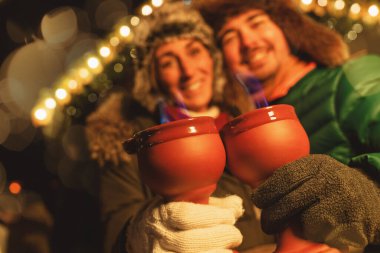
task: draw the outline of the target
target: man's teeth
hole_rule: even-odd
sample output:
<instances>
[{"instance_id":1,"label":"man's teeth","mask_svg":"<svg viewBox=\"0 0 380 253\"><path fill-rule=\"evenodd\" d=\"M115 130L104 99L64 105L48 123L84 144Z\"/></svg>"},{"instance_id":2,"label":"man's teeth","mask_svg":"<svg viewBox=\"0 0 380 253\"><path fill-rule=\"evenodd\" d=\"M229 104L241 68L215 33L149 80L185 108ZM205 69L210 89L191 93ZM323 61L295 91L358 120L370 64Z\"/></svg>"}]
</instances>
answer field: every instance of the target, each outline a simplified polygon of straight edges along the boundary
<instances>
[{"instance_id":1,"label":"man's teeth","mask_svg":"<svg viewBox=\"0 0 380 253\"><path fill-rule=\"evenodd\" d=\"M188 85L183 89L185 90L190 90L190 91L198 89L200 87L201 83L199 81Z\"/></svg>"}]
</instances>

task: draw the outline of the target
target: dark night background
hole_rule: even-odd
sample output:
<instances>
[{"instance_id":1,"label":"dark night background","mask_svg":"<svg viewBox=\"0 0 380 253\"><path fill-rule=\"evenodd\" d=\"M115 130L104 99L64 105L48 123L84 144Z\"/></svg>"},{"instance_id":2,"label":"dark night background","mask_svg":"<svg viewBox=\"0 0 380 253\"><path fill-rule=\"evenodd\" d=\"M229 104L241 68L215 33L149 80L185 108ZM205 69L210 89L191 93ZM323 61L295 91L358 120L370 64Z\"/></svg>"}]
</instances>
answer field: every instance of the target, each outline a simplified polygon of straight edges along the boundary
<instances>
[{"instance_id":1,"label":"dark night background","mask_svg":"<svg viewBox=\"0 0 380 253\"><path fill-rule=\"evenodd\" d=\"M0 161L6 170L7 178L7 182L17 181L22 185L23 190L36 192L41 196L48 209L53 216L54 220L51 242L52 252L72 253L101 252L101 230L98 215L98 204L96 198L92 196L84 191L67 188L61 182L58 176L49 172L46 168L44 157L45 147L42 131L38 129L32 143L23 150L19 152L15 151L11 151L0 145ZM71 6L83 9L89 8L96 1L72 0L0 0L0 65L4 61L9 54L16 49L23 46L27 43L33 41L32 36L40 36L39 26L43 16L49 11L61 6ZM13 22L23 29L25 36L25 44L12 41L9 37L6 28L7 19ZM142 1L134 1L132 2L124 1L128 7L133 8L139 5ZM96 34L98 32L94 27L91 32ZM92 17L89 12L90 21Z\"/></svg>"},{"instance_id":2,"label":"dark night background","mask_svg":"<svg viewBox=\"0 0 380 253\"><path fill-rule=\"evenodd\" d=\"M45 167L43 154L44 148L44 143L42 137L42 133L38 132L31 145L21 152L9 151L0 145L0 160L6 169L8 182L16 180L20 182L24 189L34 191L41 195L47 207L54 217L54 224L52 236L52 252L101 252L100 228L98 217L98 209L96 200L84 192L68 189L61 184L57 176L49 173ZM9 53L22 45L14 43L7 35L6 26L6 21L11 20L24 29L30 36L25 39L25 42L31 42L31 34L38 34L41 20L44 14L57 7L68 5L83 8L86 1L78 0L57 0L53 1L45 0L0 0L0 63L4 60Z\"/></svg>"},{"instance_id":3,"label":"dark night background","mask_svg":"<svg viewBox=\"0 0 380 253\"><path fill-rule=\"evenodd\" d=\"M44 155L45 147L42 132L38 129L32 143L21 152L11 151L0 145L0 161L6 169L8 182L16 181L20 182L24 189L36 192L41 196L54 218L54 225L52 237L52 252L72 253L101 252L101 229L98 217L98 204L96 198L84 191L69 189L63 185L57 175L49 172L45 166ZM78 0L0 0L0 63L2 63L11 52L25 44L17 43L11 40L7 34L6 25L7 20L11 20L25 31L25 43L33 41L32 37L40 34L39 27L41 20L45 13L59 6L73 6L83 9L88 8L90 1ZM374 27L362 33L361 38L351 44L352 51L358 53L368 52L379 53L378 43L379 39L379 27ZM125 3L132 9L142 2L133 0ZM99 32L94 28L93 33ZM91 21L91 14L88 15Z\"/></svg>"}]
</instances>

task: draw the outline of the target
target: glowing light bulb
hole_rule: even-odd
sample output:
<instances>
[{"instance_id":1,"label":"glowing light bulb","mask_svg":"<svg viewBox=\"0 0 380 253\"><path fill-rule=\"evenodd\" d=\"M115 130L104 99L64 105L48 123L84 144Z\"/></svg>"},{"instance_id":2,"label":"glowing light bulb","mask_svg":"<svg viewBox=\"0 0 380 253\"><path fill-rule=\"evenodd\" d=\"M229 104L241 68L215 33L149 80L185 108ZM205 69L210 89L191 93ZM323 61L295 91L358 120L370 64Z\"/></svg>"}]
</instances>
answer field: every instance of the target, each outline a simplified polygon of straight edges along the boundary
<instances>
[{"instance_id":1,"label":"glowing light bulb","mask_svg":"<svg viewBox=\"0 0 380 253\"><path fill-rule=\"evenodd\" d=\"M354 14L359 14L361 10L361 8L360 4L356 3L354 3L350 8L350 12L352 12Z\"/></svg>"},{"instance_id":2,"label":"glowing light bulb","mask_svg":"<svg viewBox=\"0 0 380 253\"><path fill-rule=\"evenodd\" d=\"M56 106L56 101L52 98L47 98L44 103L46 107L46 108L50 109L54 109Z\"/></svg>"},{"instance_id":3,"label":"glowing light bulb","mask_svg":"<svg viewBox=\"0 0 380 253\"><path fill-rule=\"evenodd\" d=\"M70 90L74 90L78 88L78 86L79 86L77 81L75 80L72 80L68 81L68 87Z\"/></svg>"},{"instance_id":4,"label":"glowing light bulb","mask_svg":"<svg viewBox=\"0 0 380 253\"><path fill-rule=\"evenodd\" d=\"M338 10L343 10L346 4L345 3L343 0L336 0L334 4L334 8Z\"/></svg>"},{"instance_id":5,"label":"glowing light bulb","mask_svg":"<svg viewBox=\"0 0 380 253\"><path fill-rule=\"evenodd\" d=\"M371 17L375 17L379 15L379 7L376 5L375 4L371 5L368 9L368 13Z\"/></svg>"},{"instance_id":6,"label":"glowing light bulb","mask_svg":"<svg viewBox=\"0 0 380 253\"><path fill-rule=\"evenodd\" d=\"M356 39L357 37L357 33L354 31L349 31L347 35L347 38L352 41Z\"/></svg>"},{"instance_id":7,"label":"glowing light bulb","mask_svg":"<svg viewBox=\"0 0 380 253\"><path fill-rule=\"evenodd\" d=\"M359 23L357 23L352 26L352 30L356 32L357 33L361 33L363 30L363 25Z\"/></svg>"},{"instance_id":8,"label":"glowing light bulb","mask_svg":"<svg viewBox=\"0 0 380 253\"><path fill-rule=\"evenodd\" d=\"M159 7L163 4L163 0L152 0L152 5L156 7Z\"/></svg>"},{"instance_id":9,"label":"glowing light bulb","mask_svg":"<svg viewBox=\"0 0 380 253\"><path fill-rule=\"evenodd\" d=\"M152 7L148 5L144 5L141 10L142 15L146 16L150 15L153 11Z\"/></svg>"},{"instance_id":10,"label":"glowing light bulb","mask_svg":"<svg viewBox=\"0 0 380 253\"><path fill-rule=\"evenodd\" d=\"M34 117L38 120L41 121L46 120L47 116L47 112L46 109L40 108L41 109L37 109L34 113Z\"/></svg>"},{"instance_id":11,"label":"glowing light bulb","mask_svg":"<svg viewBox=\"0 0 380 253\"><path fill-rule=\"evenodd\" d=\"M324 7L326 7L328 3L328 1L326 0L318 0L318 2L317 2L319 6Z\"/></svg>"},{"instance_id":12,"label":"glowing light bulb","mask_svg":"<svg viewBox=\"0 0 380 253\"><path fill-rule=\"evenodd\" d=\"M133 16L130 21L131 23L131 25L135 26L139 25L140 21L140 18L136 16Z\"/></svg>"},{"instance_id":13,"label":"glowing light bulb","mask_svg":"<svg viewBox=\"0 0 380 253\"><path fill-rule=\"evenodd\" d=\"M118 38L114 36L115 37L111 37L109 41L111 45L115 47L119 45L120 41L119 38Z\"/></svg>"},{"instance_id":14,"label":"glowing light bulb","mask_svg":"<svg viewBox=\"0 0 380 253\"><path fill-rule=\"evenodd\" d=\"M300 3L300 8L305 12L309 12L313 10L315 5L314 2L314 0L301 0Z\"/></svg>"},{"instance_id":15,"label":"glowing light bulb","mask_svg":"<svg viewBox=\"0 0 380 253\"><path fill-rule=\"evenodd\" d=\"M122 37L126 37L130 35L131 30L128 26L124 25L125 26L121 26L119 30L119 32Z\"/></svg>"},{"instance_id":16,"label":"glowing light bulb","mask_svg":"<svg viewBox=\"0 0 380 253\"><path fill-rule=\"evenodd\" d=\"M111 52L110 48L106 46L102 46L99 50L99 54L103 57L105 58L109 56L110 56Z\"/></svg>"},{"instance_id":17,"label":"glowing light bulb","mask_svg":"<svg viewBox=\"0 0 380 253\"><path fill-rule=\"evenodd\" d=\"M95 57L91 57L87 59L87 65L92 69L97 69L95 68L99 67L100 63L99 59Z\"/></svg>"},{"instance_id":18,"label":"glowing light bulb","mask_svg":"<svg viewBox=\"0 0 380 253\"><path fill-rule=\"evenodd\" d=\"M67 91L65 90L66 89L60 88L56 90L55 95L57 99L62 100L66 99L68 95Z\"/></svg>"},{"instance_id":19,"label":"glowing light bulb","mask_svg":"<svg viewBox=\"0 0 380 253\"><path fill-rule=\"evenodd\" d=\"M309 5L313 3L311 2L314 0L301 0L301 3L305 5Z\"/></svg>"},{"instance_id":20,"label":"glowing light bulb","mask_svg":"<svg viewBox=\"0 0 380 253\"><path fill-rule=\"evenodd\" d=\"M81 68L78 73L79 73L79 76L84 79L88 78L90 74L88 70L85 68Z\"/></svg>"},{"instance_id":21,"label":"glowing light bulb","mask_svg":"<svg viewBox=\"0 0 380 253\"><path fill-rule=\"evenodd\" d=\"M116 63L114 66L114 71L117 73L119 73L123 71L123 65L119 63Z\"/></svg>"}]
</instances>

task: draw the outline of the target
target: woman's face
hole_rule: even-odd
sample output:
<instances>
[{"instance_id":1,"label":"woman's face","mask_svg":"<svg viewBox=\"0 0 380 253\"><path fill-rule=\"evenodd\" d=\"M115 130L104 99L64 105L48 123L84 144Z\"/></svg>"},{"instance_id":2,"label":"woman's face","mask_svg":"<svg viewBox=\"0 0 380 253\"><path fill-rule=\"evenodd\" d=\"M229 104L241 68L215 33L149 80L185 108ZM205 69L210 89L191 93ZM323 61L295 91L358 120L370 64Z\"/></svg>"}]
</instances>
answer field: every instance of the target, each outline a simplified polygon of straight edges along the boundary
<instances>
[{"instance_id":1,"label":"woman's face","mask_svg":"<svg viewBox=\"0 0 380 253\"><path fill-rule=\"evenodd\" d=\"M213 95L213 60L208 49L196 39L179 39L162 44L155 51L155 58L157 79L161 89L165 90L168 95L174 100L185 105L190 110L200 112L207 110Z\"/></svg>"}]
</instances>

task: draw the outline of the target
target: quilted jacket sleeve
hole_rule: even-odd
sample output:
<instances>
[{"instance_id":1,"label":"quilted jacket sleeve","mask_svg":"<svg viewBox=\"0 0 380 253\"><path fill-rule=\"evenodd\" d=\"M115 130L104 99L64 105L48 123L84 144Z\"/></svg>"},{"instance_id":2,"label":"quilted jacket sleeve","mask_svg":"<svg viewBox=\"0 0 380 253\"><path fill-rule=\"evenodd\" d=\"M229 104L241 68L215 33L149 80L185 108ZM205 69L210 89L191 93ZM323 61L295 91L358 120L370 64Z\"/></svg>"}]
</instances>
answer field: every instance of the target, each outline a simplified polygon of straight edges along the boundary
<instances>
[{"instance_id":1,"label":"quilted jacket sleeve","mask_svg":"<svg viewBox=\"0 0 380 253\"><path fill-rule=\"evenodd\" d=\"M342 127L350 141L355 154L351 159L349 165L355 167L359 167L363 169L373 177L380 181L380 56L369 55L349 62L343 66L343 76L339 91L340 97L339 101L340 113L340 122Z\"/></svg>"}]
</instances>

